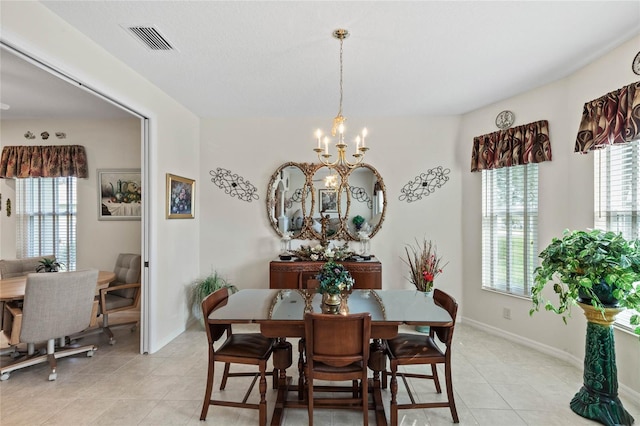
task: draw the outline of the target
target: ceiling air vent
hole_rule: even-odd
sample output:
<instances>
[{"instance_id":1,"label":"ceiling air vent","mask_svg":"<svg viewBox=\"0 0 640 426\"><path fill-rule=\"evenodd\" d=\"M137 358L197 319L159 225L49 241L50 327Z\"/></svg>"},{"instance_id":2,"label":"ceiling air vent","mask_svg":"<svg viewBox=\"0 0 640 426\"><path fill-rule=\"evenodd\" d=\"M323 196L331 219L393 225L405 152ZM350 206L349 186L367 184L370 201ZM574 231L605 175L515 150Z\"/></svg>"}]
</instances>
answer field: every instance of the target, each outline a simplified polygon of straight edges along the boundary
<instances>
[{"instance_id":1,"label":"ceiling air vent","mask_svg":"<svg viewBox=\"0 0 640 426\"><path fill-rule=\"evenodd\" d=\"M125 28L134 36L145 45L148 49L156 51L166 51L175 50L173 46L164 37L156 28L148 26L126 26Z\"/></svg>"}]
</instances>

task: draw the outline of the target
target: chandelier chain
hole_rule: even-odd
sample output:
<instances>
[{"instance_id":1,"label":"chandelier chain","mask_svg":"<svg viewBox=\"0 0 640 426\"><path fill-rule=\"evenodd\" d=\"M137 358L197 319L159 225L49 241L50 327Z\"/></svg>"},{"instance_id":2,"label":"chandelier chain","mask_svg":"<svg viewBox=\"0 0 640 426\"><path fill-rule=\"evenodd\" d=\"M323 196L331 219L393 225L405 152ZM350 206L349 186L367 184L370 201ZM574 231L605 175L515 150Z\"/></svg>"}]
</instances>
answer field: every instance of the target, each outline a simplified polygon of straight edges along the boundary
<instances>
[{"instance_id":1,"label":"chandelier chain","mask_svg":"<svg viewBox=\"0 0 640 426\"><path fill-rule=\"evenodd\" d=\"M343 38L340 38L340 97L339 108L338 117L342 116L343 94Z\"/></svg>"},{"instance_id":2,"label":"chandelier chain","mask_svg":"<svg viewBox=\"0 0 640 426\"><path fill-rule=\"evenodd\" d=\"M351 168L357 167L361 163L368 148L365 141L367 134L366 128L362 129L362 134L355 138L354 152L352 155L354 159L351 163L346 157L347 144L344 140L344 125L346 118L342 115L343 101L343 42L345 38L349 36L349 32L345 29L338 29L333 32L333 36L340 41L340 50L339 54L340 66L339 70L340 74L339 87L339 110L337 115L333 120L333 124L330 133L333 137L338 133L338 139L335 145L338 154L336 159L332 161L329 151L329 138L326 136L322 139L322 132L319 128L315 133L317 140L317 147L313 149L317 154L320 162L330 168L342 167ZM328 186L336 183L327 180L324 184ZM324 142L324 150L322 145Z\"/></svg>"}]
</instances>

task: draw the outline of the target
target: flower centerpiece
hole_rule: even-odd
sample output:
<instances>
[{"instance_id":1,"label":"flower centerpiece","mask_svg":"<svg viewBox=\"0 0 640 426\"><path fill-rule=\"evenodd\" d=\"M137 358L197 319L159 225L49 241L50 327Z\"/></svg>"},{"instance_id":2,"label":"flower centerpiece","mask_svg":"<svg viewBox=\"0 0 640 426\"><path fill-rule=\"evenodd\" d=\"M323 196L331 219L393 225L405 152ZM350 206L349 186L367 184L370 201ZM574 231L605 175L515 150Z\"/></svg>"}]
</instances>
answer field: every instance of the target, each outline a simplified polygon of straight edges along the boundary
<instances>
[{"instance_id":1,"label":"flower centerpiece","mask_svg":"<svg viewBox=\"0 0 640 426\"><path fill-rule=\"evenodd\" d=\"M325 294L338 294L349 290L353 287L354 281L349 272L343 265L335 263L334 261L327 261L320 269L316 277L319 283L317 289L318 293Z\"/></svg>"},{"instance_id":2,"label":"flower centerpiece","mask_svg":"<svg viewBox=\"0 0 640 426\"><path fill-rule=\"evenodd\" d=\"M442 264L442 259L437 253L437 247L431 241L424 240L420 244L416 239L416 246L405 246L406 258L402 261L409 266L410 272L409 280L413 283L418 291L425 292L430 292L433 288L435 277L440 274L448 263Z\"/></svg>"},{"instance_id":3,"label":"flower centerpiece","mask_svg":"<svg viewBox=\"0 0 640 426\"><path fill-rule=\"evenodd\" d=\"M350 249L347 241L343 245L333 248L319 244L315 246L308 246L302 245L299 249L291 250L291 253L302 260L321 261L330 261L332 260L337 261L346 260L354 255L354 251Z\"/></svg>"}]
</instances>

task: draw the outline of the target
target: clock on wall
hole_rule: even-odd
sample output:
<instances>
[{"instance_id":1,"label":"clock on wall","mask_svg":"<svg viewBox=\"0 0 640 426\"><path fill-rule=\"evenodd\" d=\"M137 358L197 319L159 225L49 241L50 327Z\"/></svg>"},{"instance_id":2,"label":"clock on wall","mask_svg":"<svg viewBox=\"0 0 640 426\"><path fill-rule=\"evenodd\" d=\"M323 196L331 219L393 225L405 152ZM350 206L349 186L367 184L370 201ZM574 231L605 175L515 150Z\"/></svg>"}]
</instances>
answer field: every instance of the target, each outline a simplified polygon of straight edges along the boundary
<instances>
[{"instance_id":1,"label":"clock on wall","mask_svg":"<svg viewBox=\"0 0 640 426\"><path fill-rule=\"evenodd\" d=\"M495 123L497 127L503 130L508 128L511 127L514 122L515 118L513 112L506 110L499 113L496 118Z\"/></svg>"},{"instance_id":2,"label":"clock on wall","mask_svg":"<svg viewBox=\"0 0 640 426\"><path fill-rule=\"evenodd\" d=\"M640 75L640 52L638 52L635 56L632 63L632 69L635 74Z\"/></svg>"}]
</instances>

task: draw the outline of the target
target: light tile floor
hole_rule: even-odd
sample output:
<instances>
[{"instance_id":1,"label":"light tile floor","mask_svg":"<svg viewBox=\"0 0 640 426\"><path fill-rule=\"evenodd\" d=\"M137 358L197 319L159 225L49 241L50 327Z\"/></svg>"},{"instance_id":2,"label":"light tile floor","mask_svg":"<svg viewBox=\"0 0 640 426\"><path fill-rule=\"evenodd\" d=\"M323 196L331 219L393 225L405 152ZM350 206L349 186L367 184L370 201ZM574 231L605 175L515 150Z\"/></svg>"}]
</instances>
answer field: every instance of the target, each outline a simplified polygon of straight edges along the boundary
<instances>
[{"instance_id":1,"label":"light tile floor","mask_svg":"<svg viewBox=\"0 0 640 426\"><path fill-rule=\"evenodd\" d=\"M252 425L257 424L257 411L214 406L210 407L207 422L200 422L199 418L206 379L207 353L206 335L199 324L182 334L154 355L138 355L139 334L124 328L116 330L117 344L110 346L103 334L83 339L97 342L101 349L91 358L81 356L58 360L58 380L49 383L47 368L44 364L13 372L9 380L0 383L0 422L1 426L20 425ZM456 327L453 368L455 395L461 425L513 426L518 425L596 425L570 411L569 402L581 385L582 373L578 368L549 356L460 323ZM401 425L408 426L452 424L449 409L438 409L400 411ZM360 425L362 420L360 412L348 410L318 410L314 415L315 425ZM413 380L411 384L420 397L426 400L442 398L429 381ZM242 379L231 379L223 393L233 398L240 398L248 383ZM306 410L287 410L284 424L291 426L307 424ZM626 409L640 422L640 406L622 397ZM268 393L269 420L276 392L270 389ZM383 392L388 417L388 389ZM370 424L376 424L371 411ZM405 395L399 383L401 399ZM237 331L248 331L248 325ZM215 377L218 384L220 368Z\"/></svg>"}]
</instances>

